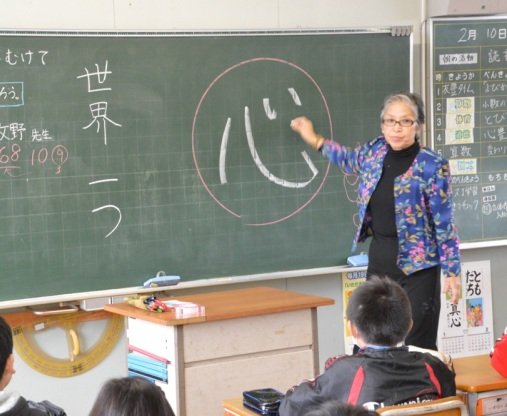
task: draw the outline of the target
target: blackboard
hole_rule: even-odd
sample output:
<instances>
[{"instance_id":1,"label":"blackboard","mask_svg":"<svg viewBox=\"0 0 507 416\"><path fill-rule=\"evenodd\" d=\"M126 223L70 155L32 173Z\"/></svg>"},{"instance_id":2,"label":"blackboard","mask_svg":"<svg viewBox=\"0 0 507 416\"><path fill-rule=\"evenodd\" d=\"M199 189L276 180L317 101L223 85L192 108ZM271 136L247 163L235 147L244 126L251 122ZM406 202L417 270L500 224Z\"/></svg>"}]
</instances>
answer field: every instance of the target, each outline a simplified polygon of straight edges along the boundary
<instances>
[{"instance_id":1,"label":"blackboard","mask_svg":"<svg viewBox=\"0 0 507 416\"><path fill-rule=\"evenodd\" d=\"M0 234L0 300L22 299L138 286L159 271L181 276L182 281L258 274L344 265L354 236L355 180L332 168L290 131L289 122L296 115L307 114L323 134L352 145L375 137L379 132L378 115L384 96L393 91L411 87L411 36L388 29L368 30L175 34L147 33L4 33L0 38Z\"/></svg>"},{"instance_id":2,"label":"blackboard","mask_svg":"<svg viewBox=\"0 0 507 416\"><path fill-rule=\"evenodd\" d=\"M507 244L507 20L507 16L464 18L435 18L428 22L429 75L431 123L431 137L434 149L450 160L456 222L465 247Z\"/></svg>"}]
</instances>

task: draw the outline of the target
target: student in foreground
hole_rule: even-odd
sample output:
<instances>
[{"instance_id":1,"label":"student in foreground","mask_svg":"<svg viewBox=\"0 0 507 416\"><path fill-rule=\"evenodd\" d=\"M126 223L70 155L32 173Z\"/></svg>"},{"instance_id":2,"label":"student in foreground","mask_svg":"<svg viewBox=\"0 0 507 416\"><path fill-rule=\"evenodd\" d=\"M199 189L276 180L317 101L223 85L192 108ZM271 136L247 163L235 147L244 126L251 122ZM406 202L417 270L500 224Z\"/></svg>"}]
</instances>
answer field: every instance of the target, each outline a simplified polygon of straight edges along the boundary
<instances>
[{"instance_id":1,"label":"student in foreground","mask_svg":"<svg viewBox=\"0 0 507 416\"><path fill-rule=\"evenodd\" d=\"M110 380L103 385L89 415L90 416L173 416L175 415L163 392L160 387L149 381L139 377L125 377Z\"/></svg>"},{"instance_id":2,"label":"student in foreground","mask_svg":"<svg viewBox=\"0 0 507 416\"><path fill-rule=\"evenodd\" d=\"M449 364L443 362L435 351L419 349L415 351L404 345L404 340L412 325L410 303L406 294L399 284L390 279L374 276L354 290L349 300L346 313L348 327L360 349L356 354L333 357L326 362L324 373L312 380L306 380L288 391L280 406L280 416L303 416L314 407L326 401L336 400L356 405L361 405L370 410L374 410L380 407L421 402L455 395L456 389L453 370Z\"/></svg>"},{"instance_id":3,"label":"student in foreground","mask_svg":"<svg viewBox=\"0 0 507 416\"><path fill-rule=\"evenodd\" d=\"M65 416L65 412L62 409L48 401L38 402L28 401L17 393L13 392L6 392L5 389L10 382L14 373L13 337L11 328L4 318L0 317L0 416Z\"/></svg>"}]
</instances>

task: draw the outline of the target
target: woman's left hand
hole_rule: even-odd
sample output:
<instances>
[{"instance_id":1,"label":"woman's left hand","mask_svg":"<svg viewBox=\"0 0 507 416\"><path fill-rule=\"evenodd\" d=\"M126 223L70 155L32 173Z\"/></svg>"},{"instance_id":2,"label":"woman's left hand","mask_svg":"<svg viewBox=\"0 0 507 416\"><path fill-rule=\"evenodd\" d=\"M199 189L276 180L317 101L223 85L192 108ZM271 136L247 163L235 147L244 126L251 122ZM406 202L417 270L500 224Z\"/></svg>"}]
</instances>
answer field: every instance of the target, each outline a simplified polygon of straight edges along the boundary
<instances>
[{"instance_id":1,"label":"woman's left hand","mask_svg":"<svg viewBox=\"0 0 507 416\"><path fill-rule=\"evenodd\" d=\"M445 283L444 282L443 293L450 293L450 300L452 304L457 304L461 296L461 280L460 276L449 277L444 279Z\"/></svg>"}]
</instances>

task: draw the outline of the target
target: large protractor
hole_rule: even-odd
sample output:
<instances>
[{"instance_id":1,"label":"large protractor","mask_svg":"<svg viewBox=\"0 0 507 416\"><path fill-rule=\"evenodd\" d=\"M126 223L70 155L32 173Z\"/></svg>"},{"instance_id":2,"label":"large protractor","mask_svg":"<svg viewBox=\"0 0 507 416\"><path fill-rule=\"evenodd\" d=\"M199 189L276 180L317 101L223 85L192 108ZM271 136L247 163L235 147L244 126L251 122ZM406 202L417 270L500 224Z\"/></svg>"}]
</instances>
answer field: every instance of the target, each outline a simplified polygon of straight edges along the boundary
<instances>
[{"instance_id":1,"label":"large protractor","mask_svg":"<svg viewBox=\"0 0 507 416\"><path fill-rule=\"evenodd\" d=\"M43 374L55 377L69 377L81 374L93 368L109 355L117 343L124 331L124 317L104 311L98 311L88 312L80 311L76 313L52 316L36 316L29 312L24 312L5 316L13 330L15 351L30 367ZM37 340L37 335L43 331L52 328L59 328L63 331L62 342L67 342L68 358L55 357L42 349ZM88 348L83 347L87 344L80 339L80 327L84 322L104 320L105 324L102 334L94 344Z\"/></svg>"}]
</instances>

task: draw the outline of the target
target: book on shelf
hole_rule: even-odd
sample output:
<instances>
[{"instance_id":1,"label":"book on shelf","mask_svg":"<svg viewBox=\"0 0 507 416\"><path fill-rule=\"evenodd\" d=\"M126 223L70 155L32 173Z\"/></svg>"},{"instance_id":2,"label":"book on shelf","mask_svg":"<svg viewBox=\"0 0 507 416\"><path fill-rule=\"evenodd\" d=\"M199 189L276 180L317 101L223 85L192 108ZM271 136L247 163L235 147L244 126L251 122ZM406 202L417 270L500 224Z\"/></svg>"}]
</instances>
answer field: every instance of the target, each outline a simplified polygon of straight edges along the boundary
<instances>
[{"instance_id":1,"label":"book on shelf","mask_svg":"<svg viewBox=\"0 0 507 416\"><path fill-rule=\"evenodd\" d=\"M167 371L167 363L162 361L157 360L136 352L130 352L128 355L128 364L130 365L131 363L141 367L145 367L148 369L152 369L155 371Z\"/></svg>"},{"instance_id":2,"label":"book on shelf","mask_svg":"<svg viewBox=\"0 0 507 416\"><path fill-rule=\"evenodd\" d=\"M139 366L133 363L128 363L128 370L131 372L135 372L139 374L146 375L144 376L149 377L162 381L167 382L168 378L168 375L167 370L163 371L156 371L147 367Z\"/></svg>"},{"instance_id":3,"label":"book on shelf","mask_svg":"<svg viewBox=\"0 0 507 416\"><path fill-rule=\"evenodd\" d=\"M130 352L135 352L139 355L141 355L147 357L165 364L169 364L170 360L162 356L156 354L152 352L131 344L129 344L128 348Z\"/></svg>"},{"instance_id":4,"label":"book on shelf","mask_svg":"<svg viewBox=\"0 0 507 416\"><path fill-rule=\"evenodd\" d=\"M153 383L160 383L160 382L164 383L168 383L168 381L167 377L163 380L154 376L138 371L129 368L128 371L128 376L133 377L140 377L145 379Z\"/></svg>"}]
</instances>

